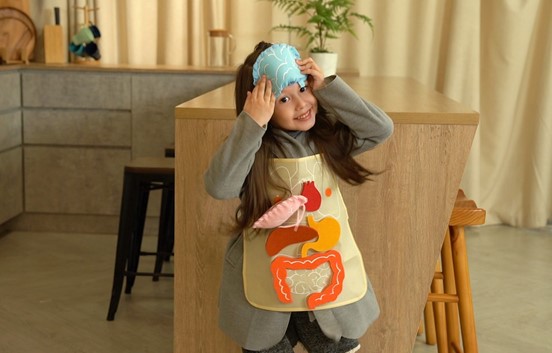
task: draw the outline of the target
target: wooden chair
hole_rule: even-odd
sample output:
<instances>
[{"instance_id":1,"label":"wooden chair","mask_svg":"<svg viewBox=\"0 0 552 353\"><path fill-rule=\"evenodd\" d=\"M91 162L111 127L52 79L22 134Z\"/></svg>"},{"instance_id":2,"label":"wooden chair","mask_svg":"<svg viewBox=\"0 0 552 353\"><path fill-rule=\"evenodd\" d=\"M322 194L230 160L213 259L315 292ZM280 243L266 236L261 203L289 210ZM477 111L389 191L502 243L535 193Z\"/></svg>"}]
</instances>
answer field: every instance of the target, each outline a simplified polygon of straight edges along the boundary
<instances>
[{"instance_id":1,"label":"wooden chair","mask_svg":"<svg viewBox=\"0 0 552 353\"><path fill-rule=\"evenodd\" d=\"M474 201L467 198L463 190L459 190L442 247L440 260L437 264L435 274L424 313L424 324L426 332L426 343L431 344L437 343L438 353L447 353L451 352L462 353L478 353L475 324L466 245L463 227L473 225L480 225L485 223L486 211L478 207ZM461 341L459 332L461 332Z\"/></svg>"}]
</instances>

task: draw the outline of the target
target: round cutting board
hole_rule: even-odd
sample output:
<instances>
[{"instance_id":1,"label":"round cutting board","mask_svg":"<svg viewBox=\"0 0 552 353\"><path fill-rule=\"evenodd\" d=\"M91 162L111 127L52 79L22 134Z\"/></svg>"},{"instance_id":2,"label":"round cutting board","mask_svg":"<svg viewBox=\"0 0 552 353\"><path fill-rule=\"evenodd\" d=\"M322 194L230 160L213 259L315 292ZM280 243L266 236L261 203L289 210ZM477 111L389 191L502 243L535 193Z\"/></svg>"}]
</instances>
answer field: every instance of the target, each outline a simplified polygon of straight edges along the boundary
<instances>
[{"instance_id":1,"label":"round cutting board","mask_svg":"<svg viewBox=\"0 0 552 353\"><path fill-rule=\"evenodd\" d=\"M0 56L3 62L20 62L18 61L28 62L33 56L36 43L36 29L32 20L27 14L15 8L8 7L0 8Z\"/></svg>"}]
</instances>

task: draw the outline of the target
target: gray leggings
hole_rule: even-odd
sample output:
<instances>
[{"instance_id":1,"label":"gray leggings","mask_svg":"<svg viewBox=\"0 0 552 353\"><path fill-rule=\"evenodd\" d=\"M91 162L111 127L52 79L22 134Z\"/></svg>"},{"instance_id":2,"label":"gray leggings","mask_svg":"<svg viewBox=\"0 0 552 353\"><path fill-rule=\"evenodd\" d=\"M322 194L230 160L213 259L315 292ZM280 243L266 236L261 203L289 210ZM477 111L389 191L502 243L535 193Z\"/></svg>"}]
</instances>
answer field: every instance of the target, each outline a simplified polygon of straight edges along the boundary
<instances>
[{"instance_id":1,"label":"gray leggings","mask_svg":"<svg viewBox=\"0 0 552 353\"><path fill-rule=\"evenodd\" d=\"M308 312L297 312L291 314L290 322L284 338L277 345L261 351L253 351L242 349L243 353L293 353L293 347L300 341L309 353L347 353L359 346L359 340L342 337L338 343L334 341L324 335L316 321L310 321Z\"/></svg>"}]
</instances>

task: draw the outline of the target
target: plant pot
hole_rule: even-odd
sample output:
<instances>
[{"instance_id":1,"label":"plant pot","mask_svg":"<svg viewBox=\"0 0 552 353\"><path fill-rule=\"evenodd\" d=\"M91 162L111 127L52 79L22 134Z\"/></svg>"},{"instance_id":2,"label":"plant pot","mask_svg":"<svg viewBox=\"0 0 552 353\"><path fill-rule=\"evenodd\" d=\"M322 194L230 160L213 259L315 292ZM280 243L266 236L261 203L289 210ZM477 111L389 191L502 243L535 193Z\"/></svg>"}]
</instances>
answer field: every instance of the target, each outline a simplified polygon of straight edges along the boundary
<instances>
[{"instance_id":1,"label":"plant pot","mask_svg":"<svg viewBox=\"0 0 552 353\"><path fill-rule=\"evenodd\" d=\"M336 53L318 53L310 52L310 56L318 65L324 74L325 77L335 75L337 66L338 54Z\"/></svg>"}]
</instances>

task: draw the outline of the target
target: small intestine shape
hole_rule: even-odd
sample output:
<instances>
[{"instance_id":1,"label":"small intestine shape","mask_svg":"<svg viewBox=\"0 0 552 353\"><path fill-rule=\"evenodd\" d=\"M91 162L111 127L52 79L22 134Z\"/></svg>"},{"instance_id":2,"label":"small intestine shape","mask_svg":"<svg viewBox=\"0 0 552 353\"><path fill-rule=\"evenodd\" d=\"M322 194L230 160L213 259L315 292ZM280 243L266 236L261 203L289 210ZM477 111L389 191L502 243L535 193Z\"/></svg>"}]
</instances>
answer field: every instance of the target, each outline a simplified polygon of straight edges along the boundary
<instances>
[{"instance_id":1,"label":"small intestine shape","mask_svg":"<svg viewBox=\"0 0 552 353\"><path fill-rule=\"evenodd\" d=\"M275 204L267 211L253 224L253 228L261 228L266 229L275 228L280 226L289 219L292 215L298 211L296 223L294 225L296 229L303 218L305 211L305 204L309 200L304 195L292 195L292 196Z\"/></svg>"}]
</instances>

